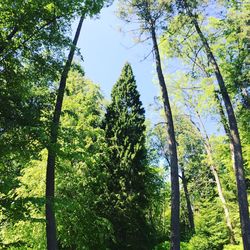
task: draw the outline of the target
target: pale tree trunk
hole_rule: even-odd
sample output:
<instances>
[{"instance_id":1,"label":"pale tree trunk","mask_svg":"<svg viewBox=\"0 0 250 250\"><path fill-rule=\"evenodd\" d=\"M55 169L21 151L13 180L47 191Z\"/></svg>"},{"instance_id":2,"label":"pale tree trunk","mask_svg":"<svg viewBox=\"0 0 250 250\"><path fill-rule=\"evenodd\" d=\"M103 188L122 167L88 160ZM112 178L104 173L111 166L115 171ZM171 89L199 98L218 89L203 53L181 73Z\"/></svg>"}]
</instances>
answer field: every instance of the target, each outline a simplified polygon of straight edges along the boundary
<instances>
[{"instance_id":1,"label":"pale tree trunk","mask_svg":"<svg viewBox=\"0 0 250 250\"><path fill-rule=\"evenodd\" d=\"M218 174L217 169L214 164L214 162L212 156L212 151L211 146L209 142L206 142L206 150L209 160L210 164L210 168L213 175L215 179L216 184L219 197L221 201L224 211L226 222L229 232L230 239L230 243L232 244L236 244L232 225L230 217L229 210L227 206L225 198L223 193L222 188Z\"/></svg>"},{"instance_id":2,"label":"pale tree trunk","mask_svg":"<svg viewBox=\"0 0 250 250\"><path fill-rule=\"evenodd\" d=\"M184 168L182 167L180 167L181 171L181 176L183 187L184 192L185 196L186 202L188 213L189 224L193 234L194 232L195 234L195 230L194 217L192 208L189 194L187 184L187 180L185 174Z\"/></svg>"},{"instance_id":3,"label":"pale tree trunk","mask_svg":"<svg viewBox=\"0 0 250 250\"><path fill-rule=\"evenodd\" d=\"M46 226L47 248L49 250L58 250L56 235L56 224L54 208L55 179L55 172L56 152L55 147L57 143L59 125L62 107L63 100L66 84L67 77L71 66L75 50L80 33L84 17L81 17L79 22L71 48L63 71L61 77L59 85L55 107L53 117L51 128L50 139L50 144L48 148L47 168L46 175Z\"/></svg>"},{"instance_id":4,"label":"pale tree trunk","mask_svg":"<svg viewBox=\"0 0 250 250\"><path fill-rule=\"evenodd\" d=\"M236 242L232 225L229 212L225 198L223 192L219 176L217 170L217 168L213 159L212 152L212 148L210 142L209 137L206 130L203 122L200 116L199 112L196 111L197 116L203 131L203 136L198 127L197 128L201 134L205 143L205 147L208 157L210 168L215 180L218 194L222 204L224 211L225 218L229 233L230 239L230 243L232 244L236 244Z\"/></svg>"},{"instance_id":5,"label":"pale tree trunk","mask_svg":"<svg viewBox=\"0 0 250 250\"><path fill-rule=\"evenodd\" d=\"M241 225L241 229L243 244L245 250L250 250L250 228L249 213L247 195L245 180L243 162L242 150L240 138L236 119L231 101L221 72L216 60L206 38L202 32L196 18L192 13L187 4L186 0L183 0L184 6L186 10L188 15L191 19L194 26L201 40L206 51L207 56L209 61L213 67L214 72L217 80L224 103L226 110L229 122L230 134L232 138L232 143L234 155L234 165L236 178L238 199L240 217Z\"/></svg>"},{"instance_id":6,"label":"pale tree trunk","mask_svg":"<svg viewBox=\"0 0 250 250\"><path fill-rule=\"evenodd\" d=\"M164 108L165 116L166 114L167 126L168 141L169 149L169 155L171 174L171 240L170 238L171 244L171 250L180 250L180 227L179 223L180 205L179 179L178 172L178 162L175 135L174 127L171 109L169 101L168 93L161 65L161 61L159 51L155 30L155 28L152 24L151 29L151 36L153 44L153 49L155 57L156 69L161 90Z\"/></svg>"},{"instance_id":7,"label":"pale tree trunk","mask_svg":"<svg viewBox=\"0 0 250 250\"><path fill-rule=\"evenodd\" d=\"M233 230L231 221L229 211L227 206L226 201L223 194L222 188L218 174L216 167L213 164L213 162L211 152L209 147L208 146L206 150L209 158L209 159L211 162L210 168L212 172L215 179L216 184L219 197L222 203L222 204L224 211L226 222L228 228L230 240L231 245L232 244L236 244L236 241L234 236L234 232Z\"/></svg>"}]
</instances>

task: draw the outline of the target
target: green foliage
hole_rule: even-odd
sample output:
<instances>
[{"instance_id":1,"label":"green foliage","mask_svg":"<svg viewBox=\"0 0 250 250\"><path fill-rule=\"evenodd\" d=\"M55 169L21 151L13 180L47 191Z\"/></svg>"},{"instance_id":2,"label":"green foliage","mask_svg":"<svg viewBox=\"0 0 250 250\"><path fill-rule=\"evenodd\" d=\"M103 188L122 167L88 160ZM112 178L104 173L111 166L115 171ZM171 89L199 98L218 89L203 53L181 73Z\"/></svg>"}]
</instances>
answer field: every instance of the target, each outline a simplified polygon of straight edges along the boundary
<instances>
[{"instance_id":1,"label":"green foliage","mask_svg":"<svg viewBox=\"0 0 250 250\"><path fill-rule=\"evenodd\" d=\"M147 222L145 216L145 210L148 206L149 198L147 195L147 184L150 179L149 170L147 166L145 143L145 120L144 111L140 100L131 66L127 62L123 69L120 77L114 86L112 92L112 102L108 107L104 122L107 143L110 148L109 161L107 164L107 169L109 173L109 177L108 188L110 195L106 210L107 218L112 222L116 239L116 242L111 245L111 249L124 249L133 248L148 249L150 242Z\"/></svg>"},{"instance_id":2,"label":"green foliage","mask_svg":"<svg viewBox=\"0 0 250 250\"><path fill-rule=\"evenodd\" d=\"M181 249L186 250L197 250L195 249L204 250L215 250L224 249L223 245L228 243L227 230L223 218L222 214L218 205L213 201L208 202L204 202L202 206L198 213L196 213L196 218L195 222L196 228L196 234L187 242L181 242ZM169 244L168 242L165 242L154 249L159 250L168 248ZM236 248L228 248L231 249L239 249L238 246L233 246Z\"/></svg>"},{"instance_id":3,"label":"green foliage","mask_svg":"<svg viewBox=\"0 0 250 250\"><path fill-rule=\"evenodd\" d=\"M6 213L10 214L15 210L12 215L19 215L25 211L29 214L31 210L22 204L22 197L12 204L10 200L15 199L16 194L12 191L19 187L21 181L16 177L26 175L21 171L24 167L26 171L32 160L39 160L38 154L47 146L48 140L48 122L51 118L51 110L53 105L55 94L54 87L63 66L65 56L64 51L71 46L71 39L68 38L72 20L79 15L92 16L98 14L102 7L109 1L90 1L74 0L52 1L48 0L42 1L33 0L27 1L12 1L6 0L0 2L0 27L1 31L0 40L0 104L1 108L0 115L0 172L1 178L0 191L1 197L4 197L2 210L7 218ZM28 234L24 241L32 239ZM37 191L36 185L29 187ZM44 245L40 248L44 249Z\"/></svg>"},{"instance_id":4,"label":"green foliage","mask_svg":"<svg viewBox=\"0 0 250 250\"><path fill-rule=\"evenodd\" d=\"M158 250L170 248L169 240L170 230L170 190L168 162L168 147L164 122L156 126L146 136L145 127L145 115L130 64L126 64L112 92L112 98L104 119L103 100L98 86L86 79L79 65L75 65L69 75L63 106L58 143L54 149L57 153L55 213L57 221L58 240L60 249L153 249ZM48 140L48 129L56 94L56 83L64 65L65 53L71 46L70 34L72 21L79 15L94 17L106 5L113 1L65 0L24 1L2 0L0 4L0 126L0 249L46 249L44 203L46 163ZM242 250L242 245L229 245L229 235L214 179L209 168L211 163L206 155L198 115L206 121L219 118L218 108L214 98L215 93L213 70L207 59L200 40L187 16L181 10L183 1L134 1L120 1L119 16L130 24L134 20L139 23L140 40L145 40L153 24L158 34L162 32L160 40L160 49L165 61L161 62L169 68L170 62L178 63L182 69L172 74L166 74L174 120L180 168L185 171L188 190L195 220L195 234L190 230L187 207L183 189L181 191L181 250ZM249 95L249 5L246 1L218 1L208 8L212 1L188 1L216 57L234 105L242 141L245 171L249 191L250 168ZM241 235L235 183L228 138L217 133L210 136L213 158L227 204L236 240L240 244ZM215 11L222 11L220 15Z\"/></svg>"},{"instance_id":5,"label":"green foliage","mask_svg":"<svg viewBox=\"0 0 250 250\"><path fill-rule=\"evenodd\" d=\"M204 249L222 249L224 244L228 244L228 233L224 218L222 207L220 206L219 201L215 200L211 200L209 201L203 202L198 215L196 217L196 234L198 237L194 236L194 240L192 241L193 237L190 241L191 246L193 246L193 249L198 249L194 247L197 246L196 240L199 241L199 237L204 239L204 238L207 239L204 243L207 241L210 248L206 248L206 244L204 244Z\"/></svg>"},{"instance_id":6,"label":"green foliage","mask_svg":"<svg viewBox=\"0 0 250 250\"><path fill-rule=\"evenodd\" d=\"M45 171L46 167L45 163L46 155L46 151L41 152L41 160L34 160L28 163L22 171L20 177L18 178L19 184L17 188L10 191L8 197L12 199L12 206L6 210L3 207L2 214L3 215L1 229L2 243L4 247L9 247L20 246L16 249L26 249L43 249L46 247L45 230L45 220L43 215L44 211L43 207L44 203L43 197L45 185Z\"/></svg>"},{"instance_id":7,"label":"green foliage","mask_svg":"<svg viewBox=\"0 0 250 250\"><path fill-rule=\"evenodd\" d=\"M30 155L34 155L45 145L43 144L38 150L37 140L44 142L44 136L46 125L42 123L43 114L49 110L53 101L53 97L51 98L54 82L57 81L63 65L65 56L64 51L71 46L71 40L68 36L72 19L80 14L91 15L97 14L107 1L90 1L74 0L52 1L48 0L42 1L33 0L29 1L11 1L7 0L0 3L0 17L1 21L0 26L1 31L0 40L0 106L2 107L0 113L1 140L0 149L0 155L6 155L10 157L9 153L20 154L26 152L26 156L29 154L26 148L30 148Z\"/></svg>"},{"instance_id":8,"label":"green foliage","mask_svg":"<svg viewBox=\"0 0 250 250\"><path fill-rule=\"evenodd\" d=\"M243 245L225 245L223 249L224 250L239 250L243 249Z\"/></svg>"},{"instance_id":9,"label":"green foliage","mask_svg":"<svg viewBox=\"0 0 250 250\"><path fill-rule=\"evenodd\" d=\"M56 215L58 223L58 237L60 245L63 249L69 247L76 249L95 249L101 246L105 249L107 239L112 238L113 230L109 221L96 212L101 209L97 206L107 195L107 189L104 184L108 176L104 170L103 163L107 157L107 148L104 135L104 131L100 128L101 121L102 105L102 97L98 87L88 80L84 78L82 74L77 71L74 71L69 74L67 93L63 107L63 115L61 121L62 125L59 135L59 142L60 146L56 179ZM11 190L6 196L6 200L12 200L11 210L3 208L1 218L3 223L1 227L1 232L4 246L19 245L27 249L45 249L46 244L45 237L44 205L45 177L47 151L40 152L40 157L27 163L23 168L17 181L17 188Z\"/></svg>"},{"instance_id":10,"label":"green foliage","mask_svg":"<svg viewBox=\"0 0 250 250\"><path fill-rule=\"evenodd\" d=\"M202 236L196 236L192 237L192 238L189 243L188 249L192 250L196 249L207 250L213 249L211 247L210 249L209 241L206 237Z\"/></svg>"},{"instance_id":11,"label":"green foliage","mask_svg":"<svg viewBox=\"0 0 250 250\"><path fill-rule=\"evenodd\" d=\"M107 157L107 146L105 141L104 132L100 127L101 121L101 112L102 98L99 88L80 74L73 71L69 76L67 91L63 107L62 126L59 137L60 148L58 166L59 166L58 173L56 180L57 186L57 191L56 195L57 199L56 211L56 215L58 223L58 234L60 245L65 248L70 247L76 249L106 249L107 240L112 238L112 227L109 221L101 215L99 204L105 200L108 192L105 185L107 178L103 162L105 162Z\"/></svg>"},{"instance_id":12,"label":"green foliage","mask_svg":"<svg viewBox=\"0 0 250 250\"><path fill-rule=\"evenodd\" d=\"M134 24L138 25L138 29L133 29L133 33L136 35L135 41L138 43L147 41L150 35L151 37L151 32L153 27L157 31L162 29L165 25L166 20L171 16L172 5L172 1L168 0L161 1L155 0L134 0L130 1L124 0L118 0L118 10L117 12L119 17L128 24Z\"/></svg>"},{"instance_id":13,"label":"green foliage","mask_svg":"<svg viewBox=\"0 0 250 250\"><path fill-rule=\"evenodd\" d=\"M155 247L154 250L163 250L171 248L170 247L170 242L167 241Z\"/></svg>"}]
</instances>

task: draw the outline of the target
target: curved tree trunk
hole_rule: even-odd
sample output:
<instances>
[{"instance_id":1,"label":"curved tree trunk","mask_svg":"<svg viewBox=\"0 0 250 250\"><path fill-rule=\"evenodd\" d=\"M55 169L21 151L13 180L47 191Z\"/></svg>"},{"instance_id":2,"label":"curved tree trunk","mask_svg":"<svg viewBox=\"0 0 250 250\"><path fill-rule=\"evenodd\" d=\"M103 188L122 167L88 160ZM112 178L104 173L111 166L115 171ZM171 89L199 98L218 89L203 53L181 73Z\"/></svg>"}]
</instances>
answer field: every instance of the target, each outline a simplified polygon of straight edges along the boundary
<instances>
[{"instance_id":1,"label":"curved tree trunk","mask_svg":"<svg viewBox=\"0 0 250 250\"><path fill-rule=\"evenodd\" d=\"M49 250L58 250L56 235L56 223L54 210L54 206L55 180L55 168L56 154L55 147L57 142L58 136L58 132L59 124L61 113L63 100L66 84L67 77L71 66L76 46L80 33L84 18L83 15L80 19L75 35L72 46L69 53L68 58L61 76L54 113L51 127L50 140L50 144L48 148L47 168L46 175L46 226L47 248Z\"/></svg>"},{"instance_id":2,"label":"curved tree trunk","mask_svg":"<svg viewBox=\"0 0 250 250\"><path fill-rule=\"evenodd\" d=\"M163 74L161 65L161 61L159 51L155 30L155 28L152 24L151 29L151 36L153 44L153 49L155 57L156 69L161 90L164 107L164 111L166 116L167 124L168 141L169 149L169 155L171 174L171 240L170 238L171 244L171 250L180 250L180 227L179 223L180 205L179 179L178 172L178 162L175 135L174 127L171 109L169 101L168 93Z\"/></svg>"},{"instance_id":3,"label":"curved tree trunk","mask_svg":"<svg viewBox=\"0 0 250 250\"><path fill-rule=\"evenodd\" d=\"M245 179L244 172L242 150L241 143L238 128L236 119L231 101L221 72L216 60L206 38L202 32L196 18L192 13L186 1L187 0L183 0L184 6L186 10L188 15L191 19L196 31L200 38L206 51L207 56L209 61L213 67L214 71L220 90L225 106L228 118L231 138L232 138L232 146L234 154L234 165L236 178L238 198L239 209L241 225L241 229L243 244L245 250L250 250L250 229L249 212Z\"/></svg>"}]
</instances>

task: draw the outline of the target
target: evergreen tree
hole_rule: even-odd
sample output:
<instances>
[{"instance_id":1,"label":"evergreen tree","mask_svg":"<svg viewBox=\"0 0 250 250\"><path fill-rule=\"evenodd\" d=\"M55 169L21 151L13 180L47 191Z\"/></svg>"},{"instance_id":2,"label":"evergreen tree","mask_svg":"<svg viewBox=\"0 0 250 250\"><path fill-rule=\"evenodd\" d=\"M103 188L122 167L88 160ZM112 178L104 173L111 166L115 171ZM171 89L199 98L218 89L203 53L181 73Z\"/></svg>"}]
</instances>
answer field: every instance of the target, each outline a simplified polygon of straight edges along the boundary
<instances>
[{"instance_id":1,"label":"evergreen tree","mask_svg":"<svg viewBox=\"0 0 250 250\"><path fill-rule=\"evenodd\" d=\"M149 246L146 220L145 215L145 210L147 206L147 190L146 185L148 173L146 158L145 139L145 113L140 100L140 96L137 90L136 83L130 64L126 63L119 79L113 88L112 93L112 103L108 106L105 118L105 129L107 142L110 148L110 158L107 166L109 174L109 181L108 185L110 194L107 210L107 217L112 223L115 236L115 244L113 241L110 246L111 249L145 249Z\"/></svg>"},{"instance_id":2,"label":"evergreen tree","mask_svg":"<svg viewBox=\"0 0 250 250\"><path fill-rule=\"evenodd\" d=\"M171 15L171 11L172 7L170 3L172 1L140 0L129 1L125 0L120 0L121 5L119 13L121 19L129 23L133 22L139 26L139 41L146 41L150 40L152 44L152 53L154 57L155 68L161 93L161 97L163 104L164 112L167 123L167 139L169 147L168 149L169 153L171 187L171 240L171 250L180 250L180 198L178 164L177 148L174 124L169 96L169 92L164 75L162 66L163 58L162 58L159 50L158 35L162 30L163 26L162 24L167 22Z\"/></svg>"}]
</instances>

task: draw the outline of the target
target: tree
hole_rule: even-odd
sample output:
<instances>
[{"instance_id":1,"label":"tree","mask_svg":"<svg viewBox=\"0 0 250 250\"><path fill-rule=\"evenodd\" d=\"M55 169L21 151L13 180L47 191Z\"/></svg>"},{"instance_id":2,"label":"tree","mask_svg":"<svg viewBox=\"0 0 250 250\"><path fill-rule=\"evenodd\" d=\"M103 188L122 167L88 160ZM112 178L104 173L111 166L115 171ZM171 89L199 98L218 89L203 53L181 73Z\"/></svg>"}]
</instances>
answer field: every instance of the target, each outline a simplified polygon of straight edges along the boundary
<instances>
[{"instance_id":1,"label":"tree","mask_svg":"<svg viewBox=\"0 0 250 250\"><path fill-rule=\"evenodd\" d=\"M46 226L47 246L48 250L57 250L56 229L56 224L54 210L53 206L55 189L55 173L56 153L55 149L58 137L58 132L59 124L61 113L64 94L65 89L66 85L66 82L73 58L76 47L77 42L79 37L84 18L83 15L80 19L76 32L73 42L72 47L69 53L68 58L61 76L61 80L60 80L58 92L51 127L50 140L50 144L48 148L48 154L46 176Z\"/></svg>"},{"instance_id":2,"label":"tree","mask_svg":"<svg viewBox=\"0 0 250 250\"><path fill-rule=\"evenodd\" d=\"M190 19L195 28L196 31L199 36L202 43L204 47L208 60L211 64L219 86L221 95L224 103L227 114L230 130L233 150L234 156L235 172L237 185L238 196L238 200L240 216L242 233L243 244L245 249L250 249L250 227L249 212L245 180L243 162L242 149L241 142L234 110L223 76L214 54L205 35L203 33L201 29L196 16L193 12L193 9L187 0L183 0L179 1L182 7L182 8Z\"/></svg>"},{"instance_id":3,"label":"tree","mask_svg":"<svg viewBox=\"0 0 250 250\"><path fill-rule=\"evenodd\" d=\"M46 175L46 217L47 225L46 223L47 239L47 248L53 250L57 249L56 232L56 226L55 217L53 209L53 202L55 190L55 175L56 153L56 147L58 135L58 131L60 119L62 108L63 99L68 75L72 62L76 47L79 37L82 25L85 15L91 15L99 13L105 1L96 1L98 2L87 3L82 8L82 12L72 45L68 55L68 57L61 75L57 96L53 117L51 125L50 136L50 140L48 150L48 155Z\"/></svg>"},{"instance_id":4,"label":"tree","mask_svg":"<svg viewBox=\"0 0 250 250\"><path fill-rule=\"evenodd\" d=\"M155 65L162 96L163 105L166 118L167 125L167 131L168 137L167 137L169 148L169 154L171 174L171 249L176 250L180 249L180 232L179 225L180 203L179 178L178 173L178 162L174 127L170 103L169 100L168 92L165 81L161 64L161 58L160 56L157 38L157 31L162 28L163 19L165 22L169 17L169 11L171 7L168 3L161 2L153 0L134 0L132 1L124 1L128 9L125 11L126 8L124 4L124 9L120 11L122 18L128 22L136 18L140 25L140 29L141 35L146 33L147 37L146 40L150 39L153 45L153 53L155 57Z\"/></svg>"},{"instance_id":5,"label":"tree","mask_svg":"<svg viewBox=\"0 0 250 250\"><path fill-rule=\"evenodd\" d=\"M147 180L149 173L147 166L145 144L145 120L144 111L136 85L135 79L130 64L126 63L122 70L120 77L114 86L112 92L112 100L107 109L104 122L107 143L110 148L110 156L107 165L107 170L109 173L109 180L108 185L110 196L107 206L107 217L113 225L116 242L111 242L110 249L150 249L150 237L145 215L145 210L147 207L149 197L147 197Z\"/></svg>"},{"instance_id":6,"label":"tree","mask_svg":"<svg viewBox=\"0 0 250 250\"><path fill-rule=\"evenodd\" d=\"M0 104L7 106L0 112L1 123L0 125L4 132L9 129L19 127L23 128L27 124L36 127L40 126L39 121L37 121L46 98L43 94L48 91L54 81L58 80L58 75L61 69L64 58L64 49L71 43L67 36L67 32L70 26L70 21L82 7L82 1L76 1L71 5L73 1L69 0L57 2L32 0L27 2L21 1L22 2L5 1L0 3L1 17L0 56L0 67L1 65L0 77L1 87ZM29 114L30 118L25 119ZM11 109L6 108L11 106ZM12 120L10 124L9 120Z\"/></svg>"},{"instance_id":7,"label":"tree","mask_svg":"<svg viewBox=\"0 0 250 250\"><path fill-rule=\"evenodd\" d=\"M60 145L60 150L58 153L58 170L56 174L56 215L58 226L58 241L61 249L80 249L84 248L91 249L106 249L108 239L113 237L113 233L111 223L98 212L103 208L98 207L101 202L108 196L107 185L107 174L104 170L104 163L107 157L107 145L105 141L105 134L101 126L104 113L102 108L103 104L103 98L97 85L84 77L82 73L75 69L69 73L63 106L58 142Z\"/></svg>"},{"instance_id":8,"label":"tree","mask_svg":"<svg viewBox=\"0 0 250 250\"><path fill-rule=\"evenodd\" d=\"M224 192L222 192L222 187L218 172L219 170L218 166L215 166L215 162L213 159L210 142L204 140L198 126L193 120L191 114L187 114L187 111L181 111L180 105L178 108L179 112L179 116L175 117L177 136L179 160L181 166L185 171L185 176L187 175L188 182L191 192L192 201L193 208L195 211L196 232L189 242L191 249L199 248L203 250L203 243L198 240L200 236L200 241L204 241L204 245L208 244L205 249L209 249L208 246L212 249L216 247L220 247L231 239L235 244L235 240L229 215L228 204L225 200ZM216 223L211 221L209 222L211 228L207 228L203 225L200 224L212 218L216 217L214 213L217 210L218 222L222 223L219 229L223 231L218 234L216 227ZM216 240L215 242L206 239L205 232ZM224 210L224 214L228 227L228 231L225 225L222 210L222 206ZM207 208L212 210L206 215L204 214ZM216 201L218 195L219 196L221 203ZM196 198L195 196L196 191L200 193ZM207 189L208 192L203 195L201 194ZM208 161L205 156L207 154L209 158ZM190 96L189 99L190 100L195 98ZM202 219L198 217L203 214ZM183 184L184 192L185 194L185 188ZM216 210L213 212L212 209Z\"/></svg>"},{"instance_id":9,"label":"tree","mask_svg":"<svg viewBox=\"0 0 250 250\"><path fill-rule=\"evenodd\" d=\"M221 166L215 161L214 156L214 150L211 143L211 139L209 135L204 121L209 117L207 116L215 117L221 115L217 107L216 102L213 95L214 93L214 89L213 85L209 87L210 82L209 78L201 80L201 82L197 82L197 78L193 79L192 77L185 75L180 75L180 79L175 81L175 88L176 90L174 94L175 102L178 103L179 109L182 106L187 114L185 119L187 124L191 124L192 129L188 129L193 132L189 133L193 136L192 142L194 139L194 137L198 138L204 146L204 151L206 152L207 158L206 162L207 166L210 170L216 184L216 190L223 208L229 235L230 242L235 245L236 243L233 227L230 216L229 210L229 206L228 202L225 197L226 190L223 190L221 178L220 173ZM190 143L186 141L186 146ZM190 150L186 150L187 153Z\"/></svg>"},{"instance_id":10,"label":"tree","mask_svg":"<svg viewBox=\"0 0 250 250\"><path fill-rule=\"evenodd\" d=\"M190 125L187 119L184 115L174 114L174 121L176 125L175 128L176 134L176 138L178 145L177 149L179 158L179 167L180 173L179 177L181 180L185 198L185 207L183 210L187 210L188 224L188 229L189 235L183 235L183 239L186 236L191 236L195 231L194 219L194 215L190 198L190 193L188 189L188 179L186 178L185 169L187 162L192 160L191 156L195 154L195 148L198 148L196 143L197 135L190 132ZM155 149L159 158L165 162L165 167L168 171L169 167L169 163L168 147L166 139L166 122L163 121L155 125L152 135L154 140L151 147Z\"/></svg>"},{"instance_id":11,"label":"tree","mask_svg":"<svg viewBox=\"0 0 250 250\"><path fill-rule=\"evenodd\" d=\"M73 18L82 13L92 16L100 11L100 10L107 1L86 1L78 0L52 1L46 0L41 2L36 0L16 2L6 0L0 3L1 16L0 55L0 104L3 108L0 112L0 126L1 148L5 148L0 153L5 155L7 164L1 164L1 172L7 170L10 174L8 179L4 178L4 181L8 180L8 185L13 187L14 183L10 185L9 184L20 172L20 167L24 165L31 157L35 158L41 149L48 146L48 123L43 122L44 114L46 111L51 110L54 94L52 90L62 70L65 57L64 53L66 48L71 47L71 42L67 35Z\"/></svg>"},{"instance_id":12,"label":"tree","mask_svg":"<svg viewBox=\"0 0 250 250\"><path fill-rule=\"evenodd\" d=\"M55 207L55 212L57 220L58 237L58 244L61 249L80 249L84 248L93 249L107 249L107 239L112 238L112 228L109 221L105 218L100 216L98 212L97 204L100 200L104 199L108 192L105 185L106 181L106 174L103 170L103 163L107 156L107 148L103 131L100 127L104 112L102 111L103 100L98 86L83 76L83 72L76 64L69 74L62 111L61 122L58 137L58 144L60 144L60 149L57 153L57 167L55 185L56 186ZM46 235L45 231L46 223L44 216L44 198L47 152L45 149L38 153L38 157L34 160L30 161L23 166L19 177L15 178L16 186L9 191L7 197L12 204L6 208L1 208L1 247L5 248L13 246L36 249L46 249Z\"/></svg>"},{"instance_id":13,"label":"tree","mask_svg":"<svg viewBox=\"0 0 250 250\"><path fill-rule=\"evenodd\" d=\"M228 207L227 203L225 199L224 192L223 192L220 178L218 174L218 167L217 167L213 158L213 153L211 143L203 122L198 111L195 113L197 113L198 119L202 129L201 130L197 127L196 127L200 133L200 136L203 137L204 142L206 151L207 152L208 160L212 174L213 174L216 183L217 189L217 191L222 204L227 225L229 233L230 243L231 243L235 245L236 243L233 229L231 221Z\"/></svg>"}]
</instances>

